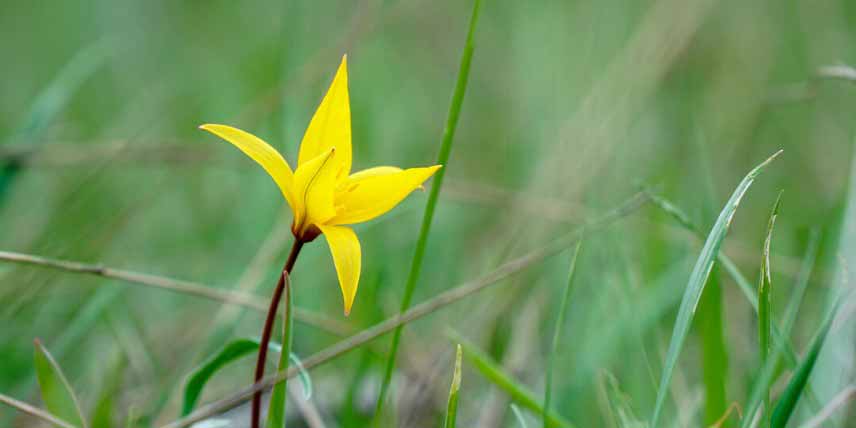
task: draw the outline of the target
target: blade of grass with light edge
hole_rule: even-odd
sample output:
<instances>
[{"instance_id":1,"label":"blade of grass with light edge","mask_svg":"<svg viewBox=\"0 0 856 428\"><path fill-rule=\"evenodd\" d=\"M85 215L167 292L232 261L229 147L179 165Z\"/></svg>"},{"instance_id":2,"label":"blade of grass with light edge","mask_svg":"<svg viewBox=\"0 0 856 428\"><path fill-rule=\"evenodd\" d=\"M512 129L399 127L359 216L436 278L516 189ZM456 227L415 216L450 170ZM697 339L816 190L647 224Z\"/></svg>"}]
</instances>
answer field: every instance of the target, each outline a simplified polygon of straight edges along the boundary
<instances>
[{"instance_id":1,"label":"blade of grass with light edge","mask_svg":"<svg viewBox=\"0 0 856 428\"><path fill-rule=\"evenodd\" d=\"M680 306L667 353L664 368L659 386L654 410L650 424L652 428L657 428L662 408L677 361L690 327L696 308L722 242L735 212L742 198L755 179L766 166L782 152L779 151L751 170L739 184L721 212L708 237L691 274Z\"/></svg>"},{"instance_id":2,"label":"blade of grass with light edge","mask_svg":"<svg viewBox=\"0 0 856 428\"><path fill-rule=\"evenodd\" d=\"M771 294L772 280L770 258L770 252L773 231L780 206L782 193L780 190L768 220L765 240L763 245L762 258L758 291L758 300L759 304L758 313L759 354L761 365L765 365L770 357L771 343ZM766 384L762 392L764 407L764 419L763 426L769 426L770 398L769 384Z\"/></svg>"},{"instance_id":3,"label":"blade of grass with light edge","mask_svg":"<svg viewBox=\"0 0 856 428\"><path fill-rule=\"evenodd\" d=\"M78 399L71 386L58 364L37 338L34 342L35 347L34 358L35 368L43 402L48 411L58 418L80 427L88 428L87 420L83 412Z\"/></svg>"},{"instance_id":4,"label":"blade of grass with light edge","mask_svg":"<svg viewBox=\"0 0 856 428\"><path fill-rule=\"evenodd\" d=\"M798 363L798 356L789 338L795 315L794 309L786 313L784 327L780 330L776 324L772 323L771 330L773 338L777 345L777 359L783 359L788 368L795 368ZM736 265L724 252L720 251L717 259L727 273L735 282L757 315L759 309L757 296L753 290L752 286ZM702 239L704 235L700 228L691 221L685 212L671 202L660 196L648 191L646 193L652 202L686 229ZM813 240L809 247L802 269L804 273L797 281L796 288L804 291L810 274L810 266L806 267L806 263L813 264L817 249L817 236L814 236ZM810 385L807 394L808 402L813 410L820 411L821 405Z\"/></svg>"},{"instance_id":5,"label":"blade of grass with light edge","mask_svg":"<svg viewBox=\"0 0 856 428\"><path fill-rule=\"evenodd\" d=\"M455 428L456 424L457 406L459 392L461 381L462 350L459 343L456 347L456 352L455 363L452 382L450 387L450 391L447 406L446 419L445 417L444 428Z\"/></svg>"},{"instance_id":6,"label":"blade of grass with light edge","mask_svg":"<svg viewBox=\"0 0 856 428\"><path fill-rule=\"evenodd\" d=\"M460 343L463 353L484 377L503 391L516 403L537 415L544 415L544 410L533 393L524 386L519 383L502 369L502 367L476 345L454 332L448 333L454 341ZM555 412L550 412L547 417L550 427L557 427L570 428L574 426Z\"/></svg>"},{"instance_id":7,"label":"blade of grass with light edge","mask_svg":"<svg viewBox=\"0 0 856 428\"><path fill-rule=\"evenodd\" d=\"M577 244L573 251L570 264L567 282L560 303L559 310L554 328L554 333L545 373L545 387L543 411L542 413L543 427L548 428L548 413L550 409L552 390L552 379L553 369L558 348L558 344L561 337L561 331L564 324L567 305L571 293L577 258L582 244L582 239Z\"/></svg>"},{"instance_id":8,"label":"blade of grass with light edge","mask_svg":"<svg viewBox=\"0 0 856 428\"><path fill-rule=\"evenodd\" d=\"M415 250L402 299L399 315L409 309L416 283L419 277L429 234L439 194L448 165L451 148L466 89L474 47L474 35L479 15L481 0L474 0L468 31L455 86L438 156L437 164L444 166L435 173L426 205ZM375 409L374 420L374 425L379 426L382 410L394 368L403 325L396 328L393 334L392 343Z\"/></svg>"}]
</instances>

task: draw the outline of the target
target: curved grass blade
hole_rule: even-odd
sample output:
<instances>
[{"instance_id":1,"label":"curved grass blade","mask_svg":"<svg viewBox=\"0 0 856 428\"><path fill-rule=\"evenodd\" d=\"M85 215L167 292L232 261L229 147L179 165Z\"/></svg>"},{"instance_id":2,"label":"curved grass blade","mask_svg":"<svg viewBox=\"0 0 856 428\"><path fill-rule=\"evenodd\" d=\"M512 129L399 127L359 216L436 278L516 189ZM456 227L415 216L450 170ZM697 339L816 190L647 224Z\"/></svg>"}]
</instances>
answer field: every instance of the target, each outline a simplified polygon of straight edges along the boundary
<instances>
[{"instance_id":1,"label":"curved grass blade","mask_svg":"<svg viewBox=\"0 0 856 428\"><path fill-rule=\"evenodd\" d=\"M35 346L34 358L35 368L43 402L50 413L62 420L83 428L88 428L82 408L70 384L58 364L37 338L34 342Z\"/></svg>"},{"instance_id":2,"label":"curved grass blade","mask_svg":"<svg viewBox=\"0 0 856 428\"><path fill-rule=\"evenodd\" d=\"M827 316L813 340L805 357L800 363L782 395L779 399L773 411L770 428L784 428L791 416L803 391L805 390L810 376L837 312L838 304L835 305Z\"/></svg>"},{"instance_id":3,"label":"curved grass blade","mask_svg":"<svg viewBox=\"0 0 856 428\"><path fill-rule=\"evenodd\" d=\"M776 344L777 359L782 360L790 368L796 368L798 361L798 356L789 338L797 308L793 306L793 299L784 317L783 325L781 329L773 322L771 326L771 332ZM720 252L717 257L718 262L739 287L742 293L757 314L759 309L757 295L753 290L752 286L736 265L724 252ZM650 192L646 192L651 201L659 208L669 215L685 228L703 239L704 235L700 228L691 221L685 212L664 198ZM802 290L793 298L801 300L810 275L810 271L816 257L818 248L818 237L815 232L811 240L801 269L802 273L796 283L795 290ZM810 386L808 390L808 403L815 411L819 411L821 406Z\"/></svg>"},{"instance_id":4,"label":"curved grass blade","mask_svg":"<svg viewBox=\"0 0 856 428\"><path fill-rule=\"evenodd\" d=\"M207 360L190 374L184 388L184 395L182 407L182 416L186 416L192 412L196 405L204 387L211 378L220 370L229 364L242 357L256 352L260 344L258 339L238 339L226 344L218 353ZM296 355L290 354L290 358L300 370L300 378L307 396L312 394L311 379ZM279 344L271 342L269 349L278 353L282 350Z\"/></svg>"},{"instance_id":5,"label":"curved grass blade","mask_svg":"<svg viewBox=\"0 0 856 428\"><path fill-rule=\"evenodd\" d=\"M755 179L766 166L782 152L779 151L751 170L737 187L721 212L708 237L691 274L680 306L667 353L666 359L657 394L656 402L650 425L653 428L658 427L659 419L674 369L683 346L703 290L731 221L742 198Z\"/></svg>"},{"instance_id":6,"label":"curved grass blade","mask_svg":"<svg viewBox=\"0 0 856 428\"><path fill-rule=\"evenodd\" d=\"M460 343L464 354L468 358L484 377L508 394L512 401L538 415L544 414L544 410L533 393L510 376L489 356L476 346L456 333L449 333L455 341ZM572 428L572 424L554 412L550 412L547 417L550 427Z\"/></svg>"},{"instance_id":7,"label":"curved grass blade","mask_svg":"<svg viewBox=\"0 0 856 428\"><path fill-rule=\"evenodd\" d=\"M481 0L474 0L468 31L455 86L445 126L438 158L436 163L445 166L435 173L426 205L423 217L400 308L399 316L409 309L415 287L421 272L422 263L439 194L447 168L448 162L463 101L466 90L474 47L474 37L479 15ZM397 327L394 331L389 355L386 365L380 391L375 408L374 425L379 427L382 416L382 410L387 392L391 381L403 325Z\"/></svg>"},{"instance_id":8,"label":"curved grass blade","mask_svg":"<svg viewBox=\"0 0 856 428\"><path fill-rule=\"evenodd\" d=\"M759 353L761 365L766 365L770 356L771 346L771 292L772 282L770 258L770 252L772 241L772 235L780 206L782 193L780 190L774 205L768 221L766 235L763 247L761 268L758 292L758 319ZM763 385L762 395L765 409L763 426L769 426L770 393L769 388L771 384Z\"/></svg>"},{"instance_id":9,"label":"curved grass blade","mask_svg":"<svg viewBox=\"0 0 856 428\"><path fill-rule=\"evenodd\" d=\"M564 292L559 307L559 311L554 328L554 333L550 352L548 359L545 375L545 386L544 401L542 417L544 428L548 428L548 414L550 409L552 390L552 379L553 369L558 348L558 344L561 337L561 331L564 324L568 301L571 293L576 264L582 241L581 239L577 244L573 252L569 269L568 277Z\"/></svg>"},{"instance_id":10,"label":"curved grass blade","mask_svg":"<svg viewBox=\"0 0 856 428\"><path fill-rule=\"evenodd\" d=\"M460 387L461 379L462 351L461 346L459 343L456 348L456 353L455 364L452 383L451 384L444 427L447 428L455 428L457 411L458 395Z\"/></svg>"}]
</instances>

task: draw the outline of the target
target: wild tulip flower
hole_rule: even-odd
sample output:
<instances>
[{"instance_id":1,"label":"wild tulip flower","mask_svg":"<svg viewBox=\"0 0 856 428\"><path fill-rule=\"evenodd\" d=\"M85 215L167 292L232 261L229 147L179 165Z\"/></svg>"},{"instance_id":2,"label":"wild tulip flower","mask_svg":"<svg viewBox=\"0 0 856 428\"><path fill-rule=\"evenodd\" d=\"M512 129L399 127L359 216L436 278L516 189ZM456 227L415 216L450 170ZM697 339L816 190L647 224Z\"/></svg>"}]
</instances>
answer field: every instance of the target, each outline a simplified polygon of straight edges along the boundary
<instances>
[{"instance_id":1,"label":"wild tulip flower","mask_svg":"<svg viewBox=\"0 0 856 428\"><path fill-rule=\"evenodd\" d=\"M291 229L297 241L310 242L320 234L325 236L333 258L343 296L345 313L349 313L356 294L361 268L361 253L359 240L349 225L373 219L391 210L435 173L441 166L405 169L389 166L372 167L352 174L351 122L347 78L347 58L344 57L329 90L314 115L300 145L297 169L293 171L283 156L260 138L239 129L224 125L208 124L199 127L216 135L233 144L258 163L275 181L292 210L294 218Z\"/></svg>"},{"instance_id":2,"label":"wild tulip flower","mask_svg":"<svg viewBox=\"0 0 856 428\"><path fill-rule=\"evenodd\" d=\"M289 285L285 278L292 270L302 246L323 234L329 246L343 297L345 315L349 313L356 294L361 268L361 252L359 240L349 225L373 219L391 210L435 173L441 166L405 169L389 166L369 168L352 174L351 121L347 78L347 58L343 57L342 61L328 91L310 122L300 145L297 168L293 171L282 155L261 139L240 129L224 125L206 124L199 127L231 143L259 164L274 180L293 212L293 222L291 228L295 241L274 292L263 328L255 374L255 382L260 381L264 374L266 355L277 308L284 291ZM253 395L251 419L252 428L259 428L261 391ZM286 291L285 298L289 301L291 293Z\"/></svg>"}]
</instances>

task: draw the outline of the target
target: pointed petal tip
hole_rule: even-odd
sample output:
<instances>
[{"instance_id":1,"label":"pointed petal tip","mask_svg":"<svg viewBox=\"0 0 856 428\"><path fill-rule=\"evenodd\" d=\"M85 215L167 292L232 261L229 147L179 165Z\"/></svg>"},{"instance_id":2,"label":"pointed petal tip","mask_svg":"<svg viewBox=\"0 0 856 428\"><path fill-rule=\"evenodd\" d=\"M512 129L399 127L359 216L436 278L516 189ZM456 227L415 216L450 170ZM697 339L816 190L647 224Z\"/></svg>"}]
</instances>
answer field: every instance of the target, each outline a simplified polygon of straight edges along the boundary
<instances>
[{"instance_id":1,"label":"pointed petal tip","mask_svg":"<svg viewBox=\"0 0 856 428\"><path fill-rule=\"evenodd\" d=\"M223 127L225 125L221 125L210 123L206 123L198 126L197 129L203 130L209 132L214 133L215 129L219 127Z\"/></svg>"}]
</instances>

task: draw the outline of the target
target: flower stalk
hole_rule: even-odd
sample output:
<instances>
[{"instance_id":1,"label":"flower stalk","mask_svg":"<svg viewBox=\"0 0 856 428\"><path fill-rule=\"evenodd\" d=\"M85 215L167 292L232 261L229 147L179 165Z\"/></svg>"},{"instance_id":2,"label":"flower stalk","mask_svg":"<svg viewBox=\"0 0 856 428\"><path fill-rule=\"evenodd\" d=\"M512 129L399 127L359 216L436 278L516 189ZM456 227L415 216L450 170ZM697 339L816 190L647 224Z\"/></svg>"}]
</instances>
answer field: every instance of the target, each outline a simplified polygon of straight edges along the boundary
<instances>
[{"instance_id":1,"label":"flower stalk","mask_svg":"<svg viewBox=\"0 0 856 428\"><path fill-rule=\"evenodd\" d=\"M295 239L289 255L277 282L262 331L261 340L255 371L254 382L258 383L264 377L265 364L273 327L280 301L287 284L291 284L286 279L286 275L290 276L298 256L305 242L300 239ZM257 391L253 396L252 402L251 419L251 428L259 428L259 424L261 411L261 391ZM291 290L289 288L288 293L288 298L290 299Z\"/></svg>"}]
</instances>

